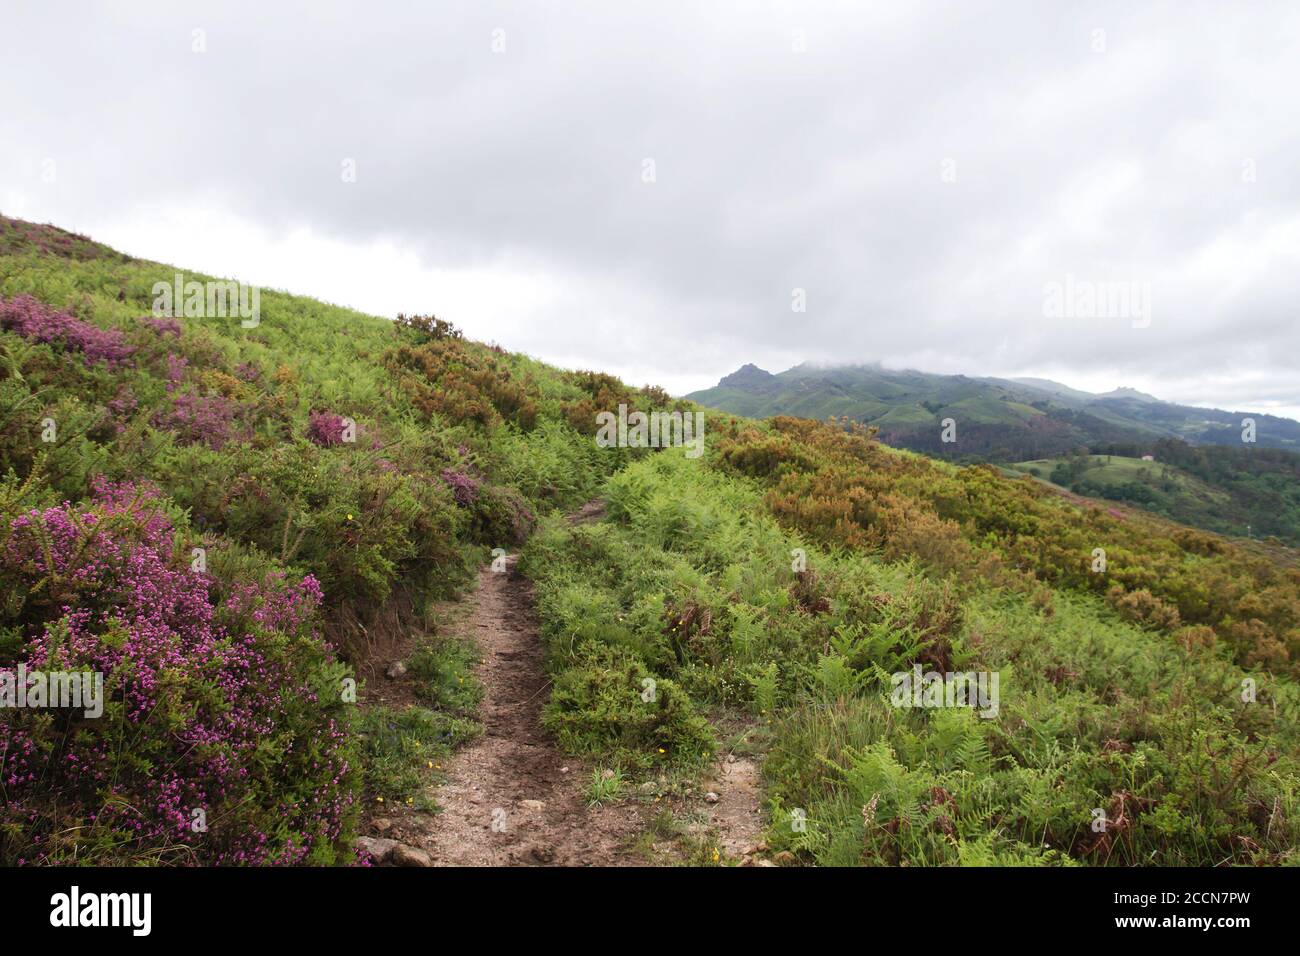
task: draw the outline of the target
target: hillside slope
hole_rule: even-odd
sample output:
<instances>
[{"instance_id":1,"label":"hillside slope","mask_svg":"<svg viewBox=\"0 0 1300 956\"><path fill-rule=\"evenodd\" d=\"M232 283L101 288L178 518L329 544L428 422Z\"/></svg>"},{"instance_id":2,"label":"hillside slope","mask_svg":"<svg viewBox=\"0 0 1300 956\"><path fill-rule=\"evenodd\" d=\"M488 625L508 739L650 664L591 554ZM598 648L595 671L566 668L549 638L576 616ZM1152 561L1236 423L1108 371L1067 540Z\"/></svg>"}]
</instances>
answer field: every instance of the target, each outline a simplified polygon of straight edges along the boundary
<instances>
[{"instance_id":1,"label":"hillside slope","mask_svg":"<svg viewBox=\"0 0 1300 956\"><path fill-rule=\"evenodd\" d=\"M536 592L540 655L505 646L521 687L548 689L538 718L550 742L594 764L587 801L645 812L645 847L671 842L686 861L851 864L1294 864L1300 839L1300 577L1293 552L1080 502L985 466L961 468L881 445L866 428L778 417L764 423L710 413L701 457L679 448L603 447L595 440L598 412L689 407L598 373L564 371L464 338L448 324L419 316L392 322L265 290L259 319L151 316L154 282L173 283L175 268L126 258L85 239L6 220L0 243L0 688L22 668L103 674L104 709L0 709L0 862L350 863L364 805L434 807L444 761L475 735L483 706L473 643L449 625L445 601L472 583L475 567L518 546ZM767 846L732 851L716 829L729 794L705 791L727 758L761 768ZM597 496L606 502L601 520L572 524L564 513ZM980 695L943 693L956 674L969 674ZM381 675L396 656L410 676L389 682ZM913 673L926 687L898 693ZM494 695L489 707L524 706Z\"/></svg>"},{"instance_id":2,"label":"hillside slope","mask_svg":"<svg viewBox=\"0 0 1300 956\"><path fill-rule=\"evenodd\" d=\"M1295 458L1277 481L1271 481L1269 472L1258 469L1261 461L1257 455L1256 468L1244 481L1209 475L1212 483L1166 459L1145 459L1116 455L1090 455L1043 459L1012 464L1010 470L1039 478L1083 496L1129 503L1158 515L1217 532L1237 536L1263 537L1274 536L1292 546L1300 545L1300 458ZM1286 459L1279 455L1279 464L1287 464Z\"/></svg>"},{"instance_id":3,"label":"hillside slope","mask_svg":"<svg viewBox=\"0 0 1300 956\"><path fill-rule=\"evenodd\" d=\"M1209 486L1200 494L1175 494L1173 488L1096 480L1085 488L1076 474L1067 483L1079 494L1122 500L1186 524L1240 537L1273 535L1292 545L1300 543L1300 451L1300 422L1255 414L1257 443L1241 442L1242 414L1174 405L1127 388L1097 396L1043 379L975 379L862 366L834 368L799 366L776 376L748 364L720 381L719 386L686 396L707 406L753 417L791 415L819 420L832 416L875 426L884 442L959 463L989 462L1017 467L1016 462L1056 460L1090 450L1091 454L1139 458L1150 453L1167 468L1191 469L1187 479ZM944 441L944 421L953 422L952 441Z\"/></svg>"},{"instance_id":4,"label":"hillside slope","mask_svg":"<svg viewBox=\"0 0 1300 956\"><path fill-rule=\"evenodd\" d=\"M538 513L587 501L629 450L602 451L573 428L612 402L640 402L642 395L603 375L567 373L465 339L444 323L414 318L400 324L279 292L261 291L259 324L247 329L238 317L156 317L154 284L174 285L178 269L133 259L51 227L0 221L0 665L12 676L18 665L102 673L108 699L102 717L2 710L0 861L263 863L347 861L361 804L417 798L424 784L414 772L473 732L474 700L465 656L437 638L431 603L461 591L491 548L509 548L527 536ZM415 651L428 709L357 708L387 663L376 658L411 632L425 634Z\"/></svg>"}]
</instances>

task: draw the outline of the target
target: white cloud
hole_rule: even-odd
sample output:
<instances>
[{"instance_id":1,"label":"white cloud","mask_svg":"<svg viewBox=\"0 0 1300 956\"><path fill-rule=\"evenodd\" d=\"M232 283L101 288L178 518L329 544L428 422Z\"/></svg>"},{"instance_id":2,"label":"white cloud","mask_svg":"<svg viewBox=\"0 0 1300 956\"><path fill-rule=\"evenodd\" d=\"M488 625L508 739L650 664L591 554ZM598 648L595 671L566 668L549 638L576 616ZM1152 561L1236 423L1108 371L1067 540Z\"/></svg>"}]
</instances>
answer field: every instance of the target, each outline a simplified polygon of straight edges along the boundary
<instances>
[{"instance_id":1,"label":"white cloud","mask_svg":"<svg viewBox=\"0 0 1300 956\"><path fill-rule=\"evenodd\" d=\"M699 4L523 6L509 3L392 6L325 0L290 10L244 0L177 5L162 0L55 15L44 2L9 3L0 47L0 199L6 212L76 228L137 254L380 312L433 310L478 336L564 364L596 367L679 391L705 386L746 360L777 370L802 360L883 361L972 374L1045 374L1100 391L1125 383L1170 399L1258 409L1299 407L1293 311L1300 274L1300 184L1292 161L1300 151L1300 12L1283 2L1214 7L1191 18L1179 3L1096 3L1049 9L1035 2L953 4ZM1152 284L1152 327L1043 319L1042 286L1070 274L1090 281L1133 280ZM808 312L789 311L794 286L808 290ZM192 52L193 29L206 29L207 52ZM655 159L657 182L640 180L644 158ZM57 161L57 181L41 182L44 159ZM357 182L341 181L343 160L356 160ZM505 30L506 51L492 52L495 29ZM794 30L805 31L807 51L792 49Z\"/></svg>"}]
</instances>

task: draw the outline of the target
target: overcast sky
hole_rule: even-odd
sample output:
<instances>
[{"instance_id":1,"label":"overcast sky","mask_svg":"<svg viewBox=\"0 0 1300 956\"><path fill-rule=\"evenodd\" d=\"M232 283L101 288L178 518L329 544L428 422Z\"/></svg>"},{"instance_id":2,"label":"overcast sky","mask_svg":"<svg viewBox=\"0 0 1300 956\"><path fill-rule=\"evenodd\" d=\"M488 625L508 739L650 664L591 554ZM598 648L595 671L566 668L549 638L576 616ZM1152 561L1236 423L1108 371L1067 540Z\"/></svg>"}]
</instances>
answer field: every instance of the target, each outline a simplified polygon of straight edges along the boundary
<instances>
[{"instance_id":1,"label":"overcast sky","mask_svg":"<svg viewBox=\"0 0 1300 956\"><path fill-rule=\"evenodd\" d=\"M1128 384L1171 400L1300 416L1300 7L1293 3L746 3L240 2L5 3L0 18L0 211L81 231L133 254L380 313L434 312L482 338L570 367L598 368L681 392L707 386L748 360L775 372L802 361L876 361L940 372L1046 376L1095 391ZM1149 292L1149 315L1053 313L1048 289L1068 280L1076 290Z\"/></svg>"}]
</instances>

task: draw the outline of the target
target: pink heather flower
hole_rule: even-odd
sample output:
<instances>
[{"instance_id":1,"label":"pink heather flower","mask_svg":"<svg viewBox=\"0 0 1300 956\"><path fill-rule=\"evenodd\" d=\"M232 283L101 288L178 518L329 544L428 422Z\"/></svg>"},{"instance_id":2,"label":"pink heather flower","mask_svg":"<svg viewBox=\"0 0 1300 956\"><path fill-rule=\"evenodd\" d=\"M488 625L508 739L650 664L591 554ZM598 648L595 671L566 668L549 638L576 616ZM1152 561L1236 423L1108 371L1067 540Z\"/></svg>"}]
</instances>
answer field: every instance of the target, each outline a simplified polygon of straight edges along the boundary
<instances>
[{"instance_id":1,"label":"pink heather flower","mask_svg":"<svg viewBox=\"0 0 1300 956\"><path fill-rule=\"evenodd\" d=\"M177 318L145 316L138 320L160 336L171 336L178 339L182 337L182 326Z\"/></svg>"},{"instance_id":2,"label":"pink heather flower","mask_svg":"<svg viewBox=\"0 0 1300 956\"><path fill-rule=\"evenodd\" d=\"M169 352L167 358L167 379L168 383L166 387L169 393L174 392L184 380L189 359Z\"/></svg>"},{"instance_id":3,"label":"pink heather flower","mask_svg":"<svg viewBox=\"0 0 1300 956\"><path fill-rule=\"evenodd\" d=\"M261 377L261 371L259 367L252 363L238 363L235 367L234 372L234 376L245 382L251 383L259 381Z\"/></svg>"},{"instance_id":4,"label":"pink heather flower","mask_svg":"<svg viewBox=\"0 0 1300 956\"><path fill-rule=\"evenodd\" d=\"M170 849L185 841L200 862L215 864L301 863L317 844L336 841L352 806L346 734L319 699L310 659L327 664L331 656L313 628L322 589L311 575L296 584L278 572L258 582L234 583L224 601L213 598L211 577L191 570L187 556L174 554L174 530L152 486L109 482L96 478L92 503L35 510L11 519L0 562L9 579L28 589L40 581L56 602L34 620L13 666L102 672L107 701L102 726L75 713L55 715L55 723L33 722L16 709L0 709L0 779L5 789L0 825L25 835L23 861L46 863L50 837L76 819L100 833L98 838L135 854ZM312 784L310 796L281 793L276 772ZM206 808L209 831L196 841L189 827L193 807ZM138 763L123 760L119 742L125 736ZM266 833L248 821L268 820Z\"/></svg>"},{"instance_id":5,"label":"pink heather flower","mask_svg":"<svg viewBox=\"0 0 1300 956\"><path fill-rule=\"evenodd\" d=\"M20 295L10 299L0 298L0 327L14 332L33 341L58 345L67 350L81 352L87 365L103 360L111 369L121 365L133 354L134 349L126 344L123 333L117 329L104 329L46 305L28 295Z\"/></svg>"},{"instance_id":6,"label":"pink heather flower","mask_svg":"<svg viewBox=\"0 0 1300 956\"><path fill-rule=\"evenodd\" d=\"M447 467L441 474L442 479L453 492L456 503L463 507L471 507L477 500L480 484L477 479L469 475Z\"/></svg>"},{"instance_id":7,"label":"pink heather flower","mask_svg":"<svg viewBox=\"0 0 1300 956\"><path fill-rule=\"evenodd\" d=\"M130 418L138 406L138 400L129 387L123 386L114 398L107 402L106 408L114 420L113 425L115 431L120 434L125 430L125 420Z\"/></svg>"},{"instance_id":8,"label":"pink heather flower","mask_svg":"<svg viewBox=\"0 0 1300 956\"><path fill-rule=\"evenodd\" d=\"M346 427L346 418L335 413L311 411L309 419L307 437L315 444L322 447L332 447L343 443L343 438Z\"/></svg>"},{"instance_id":9,"label":"pink heather flower","mask_svg":"<svg viewBox=\"0 0 1300 956\"><path fill-rule=\"evenodd\" d=\"M219 450L235 437L235 424L242 411L241 405L220 395L201 396L188 392L175 395L170 408L155 413L152 422L154 426L176 432L183 442L189 444L203 443L215 450Z\"/></svg>"}]
</instances>

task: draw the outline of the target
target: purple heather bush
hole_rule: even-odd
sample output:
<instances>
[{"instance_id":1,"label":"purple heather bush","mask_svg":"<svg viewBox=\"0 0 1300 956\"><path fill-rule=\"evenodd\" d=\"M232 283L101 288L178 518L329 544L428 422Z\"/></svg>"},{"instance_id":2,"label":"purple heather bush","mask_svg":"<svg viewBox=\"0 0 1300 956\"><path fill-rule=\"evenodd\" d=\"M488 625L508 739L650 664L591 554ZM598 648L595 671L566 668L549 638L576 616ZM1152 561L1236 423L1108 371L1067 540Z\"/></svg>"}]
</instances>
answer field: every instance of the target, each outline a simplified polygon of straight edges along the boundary
<instances>
[{"instance_id":1,"label":"purple heather bush","mask_svg":"<svg viewBox=\"0 0 1300 956\"><path fill-rule=\"evenodd\" d=\"M32 669L102 672L106 702L102 716L92 719L79 710L0 708L0 864L64 862L157 862L242 865L334 862L355 816L356 771L340 690L345 671L313 628L322 592L310 574L298 583L272 571L255 580L224 582L192 569L187 541L178 552L177 537L153 490L99 480L91 503L32 510L0 527L0 590L19 597L6 605L0 632L20 635L21 642L0 645L0 671L14 673L19 662ZM206 821L206 831L195 826L198 810Z\"/></svg>"},{"instance_id":2,"label":"purple heather bush","mask_svg":"<svg viewBox=\"0 0 1300 956\"><path fill-rule=\"evenodd\" d=\"M169 407L155 413L152 422L154 427L174 431L185 444L205 444L214 450L219 450L236 437L237 425L243 408L240 404L220 395L201 396L190 392L174 395Z\"/></svg>"},{"instance_id":3,"label":"purple heather bush","mask_svg":"<svg viewBox=\"0 0 1300 956\"><path fill-rule=\"evenodd\" d=\"M479 480L468 474L451 468L444 468L441 474L442 479L452 491L457 504L462 507L472 507L476 502L481 483Z\"/></svg>"},{"instance_id":4,"label":"purple heather bush","mask_svg":"<svg viewBox=\"0 0 1300 956\"><path fill-rule=\"evenodd\" d=\"M188 366L188 359L169 352L167 356L167 391L170 393L175 391L180 387L184 380Z\"/></svg>"},{"instance_id":5,"label":"purple heather bush","mask_svg":"<svg viewBox=\"0 0 1300 956\"><path fill-rule=\"evenodd\" d=\"M346 426L346 420L343 416L330 412L320 412L312 411L309 416L308 431L308 439L320 447L332 447L343 443L343 438Z\"/></svg>"},{"instance_id":6,"label":"purple heather bush","mask_svg":"<svg viewBox=\"0 0 1300 956\"><path fill-rule=\"evenodd\" d=\"M202 444L219 451L228 443L241 436L246 429L240 428L240 420L247 409L239 403L219 394L205 395L183 390L190 363L186 357L169 352L167 356L166 389L171 398L168 404L155 412L150 421L154 427L174 432L183 444Z\"/></svg>"},{"instance_id":7,"label":"purple heather bush","mask_svg":"<svg viewBox=\"0 0 1300 956\"><path fill-rule=\"evenodd\" d=\"M82 353L87 366L103 360L112 369L124 364L135 350L125 342L124 334L118 329L104 329L46 305L27 295L20 295L10 299L0 298L0 327L14 332L32 341L58 345L67 350Z\"/></svg>"},{"instance_id":8,"label":"purple heather bush","mask_svg":"<svg viewBox=\"0 0 1300 956\"><path fill-rule=\"evenodd\" d=\"M138 400L134 394L128 386L122 386L115 397L107 402L106 407L113 420L113 429L115 434L121 434L125 429L125 423L134 413L138 407Z\"/></svg>"},{"instance_id":9,"label":"purple heather bush","mask_svg":"<svg viewBox=\"0 0 1300 956\"><path fill-rule=\"evenodd\" d=\"M143 316L139 321L160 336L171 336L178 339L182 337L182 328L179 319L168 317Z\"/></svg>"}]
</instances>

